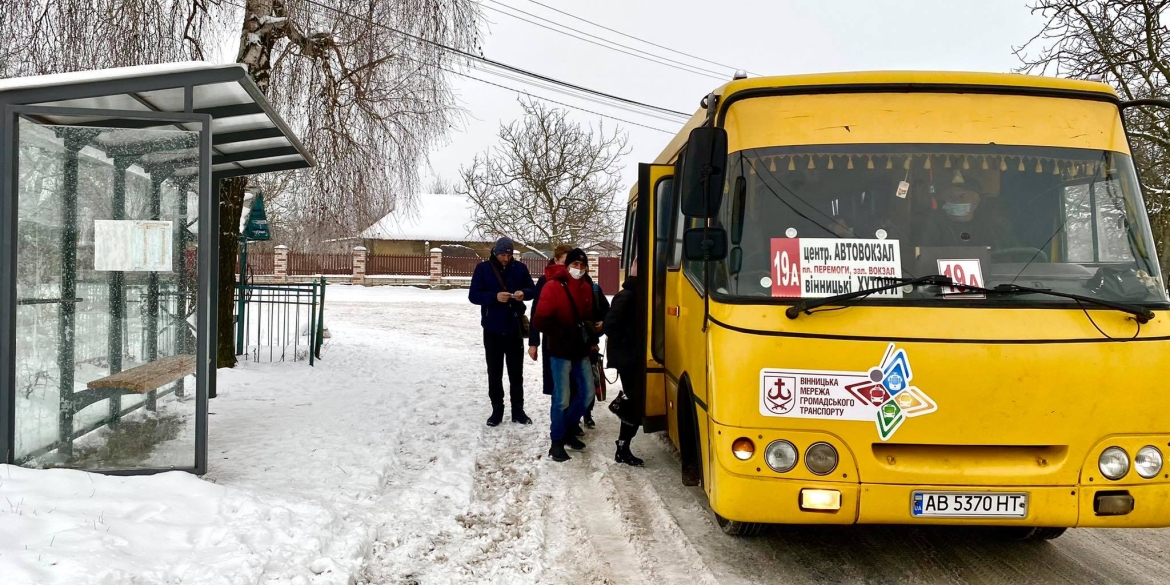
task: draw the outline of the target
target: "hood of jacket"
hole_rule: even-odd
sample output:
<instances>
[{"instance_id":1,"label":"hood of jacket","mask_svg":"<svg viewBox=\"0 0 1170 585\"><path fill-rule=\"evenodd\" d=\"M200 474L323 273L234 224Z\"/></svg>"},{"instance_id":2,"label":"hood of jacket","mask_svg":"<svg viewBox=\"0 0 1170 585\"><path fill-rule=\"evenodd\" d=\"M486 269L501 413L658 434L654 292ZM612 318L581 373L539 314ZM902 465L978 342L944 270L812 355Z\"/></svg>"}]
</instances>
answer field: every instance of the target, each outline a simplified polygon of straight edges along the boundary
<instances>
[{"instance_id":1,"label":"hood of jacket","mask_svg":"<svg viewBox=\"0 0 1170 585\"><path fill-rule=\"evenodd\" d=\"M634 275L627 276L627 277L622 286L623 290L633 290L637 287L637 282L638 276Z\"/></svg>"},{"instance_id":2,"label":"hood of jacket","mask_svg":"<svg viewBox=\"0 0 1170 585\"><path fill-rule=\"evenodd\" d=\"M571 280L567 267L564 265L554 264L556 263L546 266L544 275L547 280L558 280L567 281Z\"/></svg>"}]
</instances>

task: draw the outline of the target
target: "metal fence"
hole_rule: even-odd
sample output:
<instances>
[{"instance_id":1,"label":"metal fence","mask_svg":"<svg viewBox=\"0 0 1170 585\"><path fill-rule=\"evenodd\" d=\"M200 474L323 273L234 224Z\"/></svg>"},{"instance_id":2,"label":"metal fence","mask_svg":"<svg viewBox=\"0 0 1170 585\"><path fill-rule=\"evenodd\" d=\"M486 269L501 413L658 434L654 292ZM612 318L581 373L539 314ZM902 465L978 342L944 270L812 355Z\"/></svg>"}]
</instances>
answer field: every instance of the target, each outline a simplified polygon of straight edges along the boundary
<instances>
[{"instance_id":1,"label":"metal fence","mask_svg":"<svg viewBox=\"0 0 1170 585\"><path fill-rule=\"evenodd\" d=\"M275 256L273 252L257 252L249 251L247 255L248 269L249 274L264 275L269 275L274 272L275 264L274 260ZM235 274L239 274L239 264L237 259Z\"/></svg>"},{"instance_id":2,"label":"metal fence","mask_svg":"<svg viewBox=\"0 0 1170 585\"><path fill-rule=\"evenodd\" d=\"M477 257L454 257L445 255L442 259L442 276L467 277L472 276L475 268L482 260Z\"/></svg>"},{"instance_id":3,"label":"metal fence","mask_svg":"<svg viewBox=\"0 0 1170 585\"><path fill-rule=\"evenodd\" d=\"M293 252L289 254L288 275L347 275L352 274L353 266L353 256L349 254L315 254Z\"/></svg>"},{"instance_id":4,"label":"metal fence","mask_svg":"<svg viewBox=\"0 0 1170 585\"><path fill-rule=\"evenodd\" d=\"M275 362L307 360L311 366L321 357L324 329L324 309L326 282L323 277L317 281L309 283L259 284L243 284L236 288L237 323L236 352L246 360Z\"/></svg>"},{"instance_id":5,"label":"metal fence","mask_svg":"<svg viewBox=\"0 0 1170 585\"><path fill-rule=\"evenodd\" d=\"M371 255L367 257L366 275L428 275L430 270L430 256L406 255Z\"/></svg>"}]
</instances>

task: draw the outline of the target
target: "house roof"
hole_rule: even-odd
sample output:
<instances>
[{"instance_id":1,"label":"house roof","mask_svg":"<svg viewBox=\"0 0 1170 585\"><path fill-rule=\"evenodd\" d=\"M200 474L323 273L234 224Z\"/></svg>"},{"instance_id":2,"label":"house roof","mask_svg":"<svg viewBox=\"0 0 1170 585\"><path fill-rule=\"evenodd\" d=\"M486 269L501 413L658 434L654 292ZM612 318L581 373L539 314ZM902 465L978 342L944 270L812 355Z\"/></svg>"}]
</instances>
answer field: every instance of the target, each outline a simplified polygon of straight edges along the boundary
<instances>
[{"instance_id":1,"label":"house roof","mask_svg":"<svg viewBox=\"0 0 1170 585\"><path fill-rule=\"evenodd\" d=\"M361 233L359 237L364 239L387 240L411 240L455 242L483 242L489 239L476 234L472 227L473 204L466 196L446 194L427 194L419 196L417 208L410 212L395 211L387 215Z\"/></svg>"},{"instance_id":2,"label":"house roof","mask_svg":"<svg viewBox=\"0 0 1170 585\"><path fill-rule=\"evenodd\" d=\"M145 139L136 130L145 128L191 130L199 129L198 123L166 121L158 115L189 113L210 115L212 139L212 171L220 178L313 166L315 161L288 126L277 114L241 65L221 65L199 62L189 62L129 67L18 78L0 79L0 104L123 111L131 114L117 116L97 112L77 113L70 115L42 112L31 114L46 124L100 126L108 129L98 140L104 147L128 149ZM183 164L198 160L198 148L176 154ZM180 166L176 173L194 172L195 166Z\"/></svg>"}]
</instances>

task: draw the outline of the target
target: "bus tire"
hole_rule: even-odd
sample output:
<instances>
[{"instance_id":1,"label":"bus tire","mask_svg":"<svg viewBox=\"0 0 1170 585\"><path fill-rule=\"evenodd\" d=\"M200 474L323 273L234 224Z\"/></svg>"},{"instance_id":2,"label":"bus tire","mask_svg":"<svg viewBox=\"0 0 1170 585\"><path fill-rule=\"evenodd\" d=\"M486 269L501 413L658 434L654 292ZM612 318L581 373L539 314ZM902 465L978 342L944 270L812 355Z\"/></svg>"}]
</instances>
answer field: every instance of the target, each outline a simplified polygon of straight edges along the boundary
<instances>
[{"instance_id":1,"label":"bus tire","mask_svg":"<svg viewBox=\"0 0 1170 585\"><path fill-rule=\"evenodd\" d=\"M1067 528L1061 527L1003 527L998 530L1005 540L1022 541L1052 540L1058 538L1066 532Z\"/></svg>"},{"instance_id":2,"label":"bus tire","mask_svg":"<svg viewBox=\"0 0 1170 585\"><path fill-rule=\"evenodd\" d=\"M743 537L752 537L757 536L765 529L765 524L757 523L741 522L729 520L715 513L716 521L723 533L730 536Z\"/></svg>"},{"instance_id":3,"label":"bus tire","mask_svg":"<svg viewBox=\"0 0 1170 585\"><path fill-rule=\"evenodd\" d=\"M691 393L685 382L680 384L678 394L677 425L679 440L679 448L681 463L681 478L683 486L698 486L702 483L701 450L697 429L697 418Z\"/></svg>"}]
</instances>

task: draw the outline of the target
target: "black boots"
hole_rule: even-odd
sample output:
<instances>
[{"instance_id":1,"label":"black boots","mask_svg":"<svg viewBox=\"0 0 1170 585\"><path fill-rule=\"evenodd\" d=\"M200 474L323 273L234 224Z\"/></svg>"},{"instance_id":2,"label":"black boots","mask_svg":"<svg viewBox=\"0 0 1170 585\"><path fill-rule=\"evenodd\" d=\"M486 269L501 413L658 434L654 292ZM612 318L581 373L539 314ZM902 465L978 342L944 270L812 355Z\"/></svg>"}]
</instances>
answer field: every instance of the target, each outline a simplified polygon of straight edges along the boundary
<instances>
[{"instance_id":1,"label":"black boots","mask_svg":"<svg viewBox=\"0 0 1170 585\"><path fill-rule=\"evenodd\" d=\"M486 424L490 427L496 427L503 421L503 405L499 406L493 406L493 410L491 415L487 420ZM532 423L531 418L522 410L514 410L512 412L511 419L513 423L523 424L527 425Z\"/></svg>"},{"instance_id":2,"label":"black boots","mask_svg":"<svg viewBox=\"0 0 1170 585\"><path fill-rule=\"evenodd\" d=\"M566 436L564 444L573 449L578 450L582 450L586 448L586 444L576 437L572 437Z\"/></svg>"},{"instance_id":3,"label":"black boots","mask_svg":"<svg viewBox=\"0 0 1170 585\"><path fill-rule=\"evenodd\" d=\"M644 462L643 460L633 455L630 450L629 441L618 440L616 442L617 448L614 461L632 466L643 466Z\"/></svg>"},{"instance_id":4,"label":"black boots","mask_svg":"<svg viewBox=\"0 0 1170 585\"><path fill-rule=\"evenodd\" d=\"M548 454L553 461L562 462L572 459L565 450L565 443L562 441L553 441Z\"/></svg>"},{"instance_id":5,"label":"black boots","mask_svg":"<svg viewBox=\"0 0 1170 585\"><path fill-rule=\"evenodd\" d=\"M490 427L495 427L501 423L503 415L503 405L499 406L493 406L493 410L491 416L487 420L486 424Z\"/></svg>"},{"instance_id":6,"label":"black boots","mask_svg":"<svg viewBox=\"0 0 1170 585\"><path fill-rule=\"evenodd\" d=\"M591 415L591 412L587 411L584 415L583 420L584 426L590 429L595 428L596 424L594 420Z\"/></svg>"}]
</instances>

